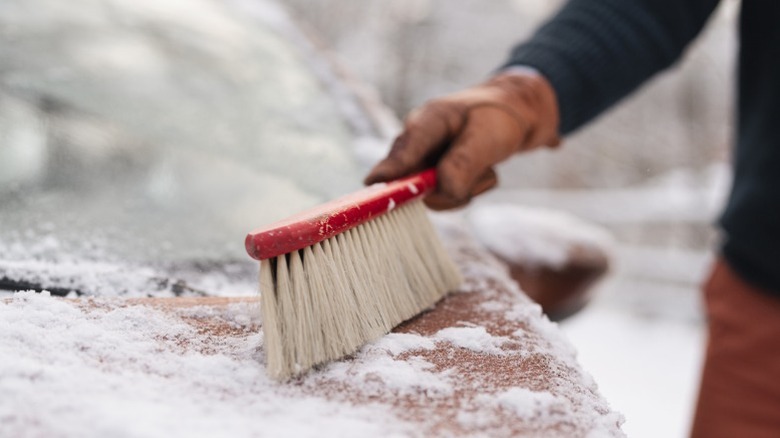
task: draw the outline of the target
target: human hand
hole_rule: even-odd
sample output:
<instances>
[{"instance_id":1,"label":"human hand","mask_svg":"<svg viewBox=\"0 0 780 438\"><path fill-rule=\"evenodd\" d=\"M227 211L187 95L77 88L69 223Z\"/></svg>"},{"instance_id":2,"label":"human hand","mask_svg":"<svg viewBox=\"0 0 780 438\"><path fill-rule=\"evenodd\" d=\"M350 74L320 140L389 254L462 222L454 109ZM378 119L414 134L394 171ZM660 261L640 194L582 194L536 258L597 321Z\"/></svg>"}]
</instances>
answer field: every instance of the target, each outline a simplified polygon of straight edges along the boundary
<instances>
[{"instance_id":1,"label":"human hand","mask_svg":"<svg viewBox=\"0 0 780 438\"><path fill-rule=\"evenodd\" d=\"M405 121L403 132L397 137L387 157L376 165L365 179L366 184L393 180L432 167L437 167L438 188L424 200L431 209L442 210L464 206L474 197L496 186L498 181L493 166L516 153L542 146L557 146L560 142L558 135L559 116L555 94L547 80L533 72L501 74L478 86L431 101L410 113Z\"/></svg>"}]
</instances>

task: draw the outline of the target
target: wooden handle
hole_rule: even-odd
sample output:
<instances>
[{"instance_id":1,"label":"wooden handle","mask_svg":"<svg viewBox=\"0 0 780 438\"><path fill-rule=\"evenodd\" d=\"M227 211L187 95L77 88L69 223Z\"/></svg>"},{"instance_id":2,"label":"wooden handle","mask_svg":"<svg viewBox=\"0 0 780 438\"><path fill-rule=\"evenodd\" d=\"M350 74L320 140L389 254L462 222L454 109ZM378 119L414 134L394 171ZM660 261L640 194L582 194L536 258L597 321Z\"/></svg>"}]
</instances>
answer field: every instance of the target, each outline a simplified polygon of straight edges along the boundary
<instances>
[{"instance_id":1,"label":"wooden handle","mask_svg":"<svg viewBox=\"0 0 780 438\"><path fill-rule=\"evenodd\" d=\"M410 201L424 196L436 188L436 169L429 169L417 174L391 182L375 184L357 192L337 199L286 219L255 230L248 234L245 240L246 250L253 259L262 260L274 257L304 248L334 236L394 209Z\"/></svg>"}]
</instances>

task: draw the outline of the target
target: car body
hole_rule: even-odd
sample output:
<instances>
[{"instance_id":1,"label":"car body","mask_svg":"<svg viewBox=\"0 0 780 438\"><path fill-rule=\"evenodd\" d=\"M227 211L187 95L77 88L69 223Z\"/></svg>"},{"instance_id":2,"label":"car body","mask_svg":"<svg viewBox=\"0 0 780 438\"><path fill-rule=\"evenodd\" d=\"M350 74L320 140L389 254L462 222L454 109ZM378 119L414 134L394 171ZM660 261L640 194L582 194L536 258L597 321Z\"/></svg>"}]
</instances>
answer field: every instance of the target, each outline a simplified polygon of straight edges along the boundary
<instances>
[{"instance_id":1,"label":"car body","mask_svg":"<svg viewBox=\"0 0 780 438\"><path fill-rule=\"evenodd\" d=\"M0 4L0 26L7 37L0 48L4 63L0 72L0 127L4 130L0 166L0 279L7 290L48 290L10 293L0 302L0 433L5 436L481 436L621 436L620 418L600 396L596 385L577 363L573 348L509 277L507 268L473 240L461 216L439 215L435 219L444 242L467 281L435 306L344 360L328 364L290 382L274 383L264 374L262 326L256 297L257 265L243 254L243 236L250 229L357 188L366 164L360 157L384 150L382 120L355 97L274 2L260 1L171 0L166 2L107 0L63 4L52 0L9 0Z\"/></svg>"}]
</instances>

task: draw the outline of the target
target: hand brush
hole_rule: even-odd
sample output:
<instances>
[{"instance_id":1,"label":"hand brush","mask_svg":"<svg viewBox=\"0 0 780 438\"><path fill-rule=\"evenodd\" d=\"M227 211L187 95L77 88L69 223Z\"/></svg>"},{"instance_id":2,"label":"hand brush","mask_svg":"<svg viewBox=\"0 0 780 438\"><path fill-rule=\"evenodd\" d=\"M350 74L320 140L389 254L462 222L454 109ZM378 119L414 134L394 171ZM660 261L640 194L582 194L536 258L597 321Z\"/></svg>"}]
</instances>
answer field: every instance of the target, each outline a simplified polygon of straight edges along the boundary
<instances>
[{"instance_id":1,"label":"hand brush","mask_svg":"<svg viewBox=\"0 0 780 438\"><path fill-rule=\"evenodd\" d=\"M354 352L364 344L389 332L392 328L434 304L448 291L457 287L461 281L459 272L444 250L426 213L421 199L436 187L436 171L431 169L393 182L377 184L250 233L245 242L248 255L260 261L260 286L267 371L274 379L283 380L306 371L318 364L341 358Z\"/></svg>"}]
</instances>

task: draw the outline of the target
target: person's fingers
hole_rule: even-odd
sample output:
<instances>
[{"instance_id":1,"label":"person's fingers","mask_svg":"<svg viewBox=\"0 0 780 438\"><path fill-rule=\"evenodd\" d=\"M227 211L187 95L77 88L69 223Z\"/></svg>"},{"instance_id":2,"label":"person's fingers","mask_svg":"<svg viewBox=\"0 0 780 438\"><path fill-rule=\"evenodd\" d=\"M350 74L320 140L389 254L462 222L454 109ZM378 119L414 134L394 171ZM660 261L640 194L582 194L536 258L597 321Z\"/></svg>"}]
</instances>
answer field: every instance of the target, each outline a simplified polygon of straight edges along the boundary
<instances>
[{"instance_id":1,"label":"person's fingers","mask_svg":"<svg viewBox=\"0 0 780 438\"><path fill-rule=\"evenodd\" d=\"M486 172L482 175L472 189L470 195L471 197L475 197L484 193L498 185L498 178L497 174L493 168L488 168Z\"/></svg>"},{"instance_id":2,"label":"person's fingers","mask_svg":"<svg viewBox=\"0 0 780 438\"><path fill-rule=\"evenodd\" d=\"M433 193L424 199L425 204L430 208L434 210L444 210L462 207L468 204L472 198L481 194L497 186L498 180L496 172L490 167L478 180L467 198L456 200L438 192Z\"/></svg>"},{"instance_id":3,"label":"person's fingers","mask_svg":"<svg viewBox=\"0 0 780 438\"><path fill-rule=\"evenodd\" d=\"M434 100L411 113L406 119L404 130L396 139L387 157L376 165L364 180L365 184L369 184L396 179L435 165L440 155L451 139L457 135L464 125L466 109L460 103L444 100Z\"/></svg>"},{"instance_id":4,"label":"person's fingers","mask_svg":"<svg viewBox=\"0 0 780 438\"><path fill-rule=\"evenodd\" d=\"M470 198L457 200L452 199L448 197L436 194L432 194L427 197L424 200L425 205L430 209L436 211L450 210L466 206L471 200Z\"/></svg>"},{"instance_id":5,"label":"person's fingers","mask_svg":"<svg viewBox=\"0 0 780 438\"><path fill-rule=\"evenodd\" d=\"M471 111L467 125L441 159L437 165L438 183L437 191L442 195L450 198L455 201L469 198L480 180L493 165L510 157L517 149L524 135L521 126L508 114L500 109L489 107L483 107Z\"/></svg>"}]
</instances>

